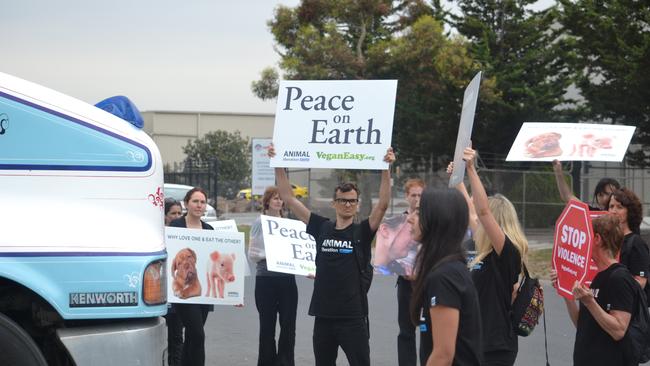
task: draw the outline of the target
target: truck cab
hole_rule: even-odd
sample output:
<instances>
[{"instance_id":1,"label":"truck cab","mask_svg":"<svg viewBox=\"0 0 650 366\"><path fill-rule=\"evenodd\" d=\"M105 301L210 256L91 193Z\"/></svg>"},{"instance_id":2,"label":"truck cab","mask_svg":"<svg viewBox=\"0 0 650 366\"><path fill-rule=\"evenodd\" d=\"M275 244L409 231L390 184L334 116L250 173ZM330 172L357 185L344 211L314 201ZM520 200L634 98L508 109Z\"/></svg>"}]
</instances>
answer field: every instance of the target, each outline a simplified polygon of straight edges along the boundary
<instances>
[{"instance_id":1,"label":"truck cab","mask_svg":"<svg viewBox=\"0 0 650 366\"><path fill-rule=\"evenodd\" d=\"M145 132L124 120L91 105L33 83L0 72L0 344L8 345L1 356L2 364L41 365L162 365L166 351L166 329L162 316L166 311L166 257L163 221L163 165L158 148Z\"/></svg>"}]
</instances>

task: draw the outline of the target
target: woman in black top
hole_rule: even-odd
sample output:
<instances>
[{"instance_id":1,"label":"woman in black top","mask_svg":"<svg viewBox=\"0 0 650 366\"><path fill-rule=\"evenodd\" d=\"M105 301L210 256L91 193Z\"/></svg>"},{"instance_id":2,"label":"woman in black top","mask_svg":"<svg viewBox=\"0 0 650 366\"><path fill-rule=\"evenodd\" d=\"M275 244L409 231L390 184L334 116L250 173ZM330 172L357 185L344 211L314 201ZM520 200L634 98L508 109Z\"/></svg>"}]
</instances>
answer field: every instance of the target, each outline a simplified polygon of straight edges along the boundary
<instances>
[{"instance_id":1,"label":"woman in black top","mask_svg":"<svg viewBox=\"0 0 650 366\"><path fill-rule=\"evenodd\" d=\"M622 188L613 192L609 202L609 212L615 215L619 218L620 226L624 236L624 240L620 254L620 263L625 265L640 285L645 288L647 281L650 268L650 255L648 247L643 239L639 235L642 218L642 205L639 199L634 192L626 188Z\"/></svg>"},{"instance_id":2,"label":"woman in black top","mask_svg":"<svg viewBox=\"0 0 650 366\"><path fill-rule=\"evenodd\" d=\"M477 293L465 263L465 253L461 245L468 226L468 209L464 198L458 191L450 189L438 190L427 189L423 192L418 207L409 215L408 220L412 227L413 238L423 245L417 256L415 270L416 276L411 304L411 316L414 323L419 323L423 317L424 322L421 326L420 364L425 365L481 365L482 349L480 312Z\"/></svg>"},{"instance_id":3,"label":"woman in black top","mask_svg":"<svg viewBox=\"0 0 650 366\"><path fill-rule=\"evenodd\" d=\"M608 211L608 204L611 194L616 190L620 189L620 184L616 179L606 177L601 179L600 179L595 188L592 202L589 206L590 210L595 211ZM557 159L553 161L553 169L555 174L556 182L562 201L567 202L571 199L579 200L574 194L564 178L564 174L562 168L562 163Z\"/></svg>"},{"instance_id":4,"label":"woman in black top","mask_svg":"<svg viewBox=\"0 0 650 366\"><path fill-rule=\"evenodd\" d=\"M181 362L183 343L183 326L181 321L176 313L174 305L170 303L168 305L168 313L165 315L166 323L168 330L168 366L180 366ZM166 198L164 202L164 220L165 226L169 226L171 222L182 216L182 207L180 202L172 198Z\"/></svg>"},{"instance_id":5,"label":"woman in black top","mask_svg":"<svg viewBox=\"0 0 650 366\"><path fill-rule=\"evenodd\" d=\"M296 318L297 313L298 295L295 275L269 271L267 267L261 219L259 216L251 226L248 254L249 259L257 263L257 270L255 286L255 301L259 316L260 328L259 335L258 366L295 366L294 354ZM279 195L278 187L271 186L266 188L262 200L263 209L261 214L277 217L282 217L283 202ZM276 321L279 317L280 332L276 348L275 336L276 330Z\"/></svg>"},{"instance_id":6,"label":"woman in black top","mask_svg":"<svg viewBox=\"0 0 650 366\"><path fill-rule=\"evenodd\" d=\"M205 335L203 327L207 319L208 313L213 307L209 305L191 304L174 304L174 310L178 315L185 329L185 338L183 346L182 363L183 366L203 366L205 363L205 346L204 348ZM207 195L203 189L196 187L187 192L184 198L185 206L187 210L186 215L171 222L170 226L195 229L213 230L213 227L201 220L207 205Z\"/></svg>"},{"instance_id":7,"label":"woman in black top","mask_svg":"<svg viewBox=\"0 0 650 366\"><path fill-rule=\"evenodd\" d=\"M499 194L488 198L474 165L476 151L467 147L464 152L468 177L471 185L473 200L480 224L475 235L476 255L470 264L472 278L478 292L483 331L484 365L514 365L518 350L518 340L513 328L511 316L512 303L524 259L528 249L527 240L519 223L515 208L507 198Z\"/></svg>"},{"instance_id":8,"label":"woman in black top","mask_svg":"<svg viewBox=\"0 0 650 366\"><path fill-rule=\"evenodd\" d=\"M625 266L617 263L616 257L621 247L623 237L617 216L612 215L603 215L593 220L594 237L592 257L599 271L589 287L575 283L572 291L574 298L580 302L579 307L574 300L564 298L570 318L576 327L576 333L573 358L575 366L639 365L637 361L625 359L621 340L627 332L632 313L636 307L635 288L637 284ZM555 287L557 275L555 271L551 276Z\"/></svg>"}]
</instances>

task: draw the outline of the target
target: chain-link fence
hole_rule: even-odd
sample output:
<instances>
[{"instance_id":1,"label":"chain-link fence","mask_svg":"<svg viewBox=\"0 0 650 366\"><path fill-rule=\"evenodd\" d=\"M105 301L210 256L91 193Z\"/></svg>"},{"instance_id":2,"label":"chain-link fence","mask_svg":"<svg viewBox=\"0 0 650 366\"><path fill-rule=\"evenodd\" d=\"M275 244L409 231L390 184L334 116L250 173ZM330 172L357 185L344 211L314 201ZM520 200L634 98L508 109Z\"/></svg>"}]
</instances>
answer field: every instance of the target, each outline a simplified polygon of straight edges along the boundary
<instances>
[{"instance_id":1,"label":"chain-link fence","mask_svg":"<svg viewBox=\"0 0 650 366\"><path fill-rule=\"evenodd\" d=\"M520 217L522 224L527 228L551 228L565 205L560 199L553 171L522 171L498 169L481 169L479 173L488 194L500 193L509 198L515 206ZM380 179L380 171L356 171L312 170L314 171L289 172L292 182L304 182L309 188L309 197L305 202L313 211L326 216L332 217L334 212L331 206L334 188L341 181L354 181L361 189L360 217L367 217L370 211L370 202L377 202ZM424 180L428 187L445 188L448 184L448 175L443 171L400 170L393 175L392 198L387 214L391 215L400 213L408 209L403 186L406 180L410 178L419 178ZM569 174L566 179L571 179Z\"/></svg>"},{"instance_id":2,"label":"chain-link fence","mask_svg":"<svg viewBox=\"0 0 650 366\"><path fill-rule=\"evenodd\" d=\"M580 181L581 198L587 202L591 202L593 198L593 192L599 180L604 177L614 178L624 187L628 188L635 192L643 204L643 209L644 215L648 215L648 209L650 209L650 169L630 166L625 162L619 163L591 162L578 163L570 164L569 168L571 171L579 169Z\"/></svg>"},{"instance_id":3,"label":"chain-link fence","mask_svg":"<svg viewBox=\"0 0 650 366\"><path fill-rule=\"evenodd\" d=\"M524 228L551 228L565 205L560 198L550 162L547 166L539 164L534 167L538 170L498 169L479 168L479 173L488 194L500 193L507 197L515 206L521 222ZM329 217L334 217L334 210L332 206L333 190L341 181L356 182L361 192L359 209L360 217L367 217L374 202L378 199L379 186L381 178L381 171L314 169L288 169L289 179L293 185L306 188L307 194L300 199L314 212ZM649 208L650 182L650 170L630 167L622 163L586 163L580 164L566 164L565 169L565 177L570 187L577 187L576 193L583 201L592 203L594 187L603 176L617 179L622 185L630 188L640 197L644 205L644 213ZM207 189L211 202L217 202L216 207L219 213L238 212L255 212L261 208L253 197L244 198L230 182L218 182L216 172L217 166L210 163L201 165L185 163L165 170L165 182L200 186ZM424 180L428 187L446 187L448 183L448 175L442 170L438 171L397 168L392 175L392 198L387 214L392 215L405 211L407 207L403 185L408 178L419 178ZM574 175L580 176L579 185L573 185L572 180ZM225 187L230 187L226 195L221 195ZM575 173L576 168L580 171L579 175ZM219 197L213 192L220 192Z\"/></svg>"}]
</instances>

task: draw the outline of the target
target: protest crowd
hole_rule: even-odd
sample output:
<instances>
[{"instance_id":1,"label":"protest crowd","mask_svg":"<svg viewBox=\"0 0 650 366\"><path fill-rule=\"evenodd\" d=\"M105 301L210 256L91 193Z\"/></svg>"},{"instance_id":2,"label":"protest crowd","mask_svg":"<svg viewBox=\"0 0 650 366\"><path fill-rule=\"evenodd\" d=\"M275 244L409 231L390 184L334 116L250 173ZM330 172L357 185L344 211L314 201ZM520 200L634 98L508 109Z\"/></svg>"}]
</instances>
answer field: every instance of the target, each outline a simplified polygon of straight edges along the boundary
<instances>
[{"instance_id":1,"label":"protest crowd","mask_svg":"<svg viewBox=\"0 0 650 366\"><path fill-rule=\"evenodd\" d=\"M413 178L406 181L404 189L408 208L403 214L384 218L390 198L390 166L395 160L395 154L390 147L383 158L389 168L382 171L378 200L367 219L356 219L360 191L354 183L344 182L333 188L332 203L336 216L334 221L310 211L293 193L284 168L275 168L276 186L267 186L262 199L262 215L282 218L288 214L306 225L306 231L316 241L314 287L308 314L314 317L313 350L316 365L335 365L340 346L350 365L370 365L369 329L367 292L371 283L372 273L397 275L398 331L396 346L398 365L431 365L514 365L518 353L517 300L528 272L526 268L528 244L512 203L499 193L488 196L475 167L477 151L467 146L462 155L471 195L462 181L452 188L442 189L426 188L424 180ZM593 250L591 257L599 270L589 285L576 281L571 290L573 298L565 297L567 311L576 328L574 365L638 365L642 358L625 341L638 302L647 304L646 285L650 264L648 247L638 234L642 213L640 200L635 193L609 178L603 178L596 188L590 210L602 213L593 220ZM247 257L256 264L255 302L259 315L259 340L258 365L294 365L298 293L294 275L270 270L267 266L262 216L252 224ZM191 304L172 304L168 316L170 365L203 365L205 356L203 328L211 306ZM177 202L166 202L166 224L179 227L212 229L200 219L208 195L196 187L184 198L188 213L181 217ZM556 160L553 164L561 197L568 202L576 199L562 177L561 164ZM555 268L550 276L555 287L559 277ZM276 346L274 333L279 318L280 334ZM420 334L420 350L416 351L416 328ZM272 159L276 153L272 143L267 152ZM453 173L454 165L450 163L447 173ZM377 237L373 256L371 244Z\"/></svg>"}]
</instances>

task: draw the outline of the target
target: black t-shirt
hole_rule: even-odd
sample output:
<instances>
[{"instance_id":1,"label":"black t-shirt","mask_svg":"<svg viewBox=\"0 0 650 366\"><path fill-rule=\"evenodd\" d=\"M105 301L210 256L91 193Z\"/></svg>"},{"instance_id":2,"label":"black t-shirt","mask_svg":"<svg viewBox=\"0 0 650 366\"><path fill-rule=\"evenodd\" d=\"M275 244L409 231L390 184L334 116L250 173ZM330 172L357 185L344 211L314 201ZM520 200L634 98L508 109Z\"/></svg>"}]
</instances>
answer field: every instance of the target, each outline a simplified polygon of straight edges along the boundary
<instances>
[{"instance_id":1,"label":"black t-shirt","mask_svg":"<svg viewBox=\"0 0 650 366\"><path fill-rule=\"evenodd\" d=\"M477 290L481 309L481 313L483 337L483 347L485 352L494 351L517 351L518 345L517 336L514 332L510 315L512 308L511 304L513 287L518 281L518 277L521 271L521 255L510 239L506 236L502 252L498 256L494 250L471 269L472 278Z\"/></svg>"},{"instance_id":2,"label":"black t-shirt","mask_svg":"<svg viewBox=\"0 0 650 366\"><path fill-rule=\"evenodd\" d=\"M648 278L648 272L650 269L650 253L648 247L642 238L637 234L631 233L624 236L624 241L621 250L620 259L620 263L625 265L633 276L638 276Z\"/></svg>"},{"instance_id":3,"label":"black t-shirt","mask_svg":"<svg viewBox=\"0 0 650 366\"><path fill-rule=\"evenodd\" d=\"M426 330L421 332L421 353L427 357L432 351L431 321L429 312L430 308L440 305L450 307L459 310L459 322L454 359L452 365L459 366L481 365L482 359L481 318L478 295L465 263L460 260L453 260L439 265L436 269L427 275L424 291L425 291L423 311L426 326Z\"/></svg>"},{"instance_id":4,"label":"black t-shirt","mask_svg":"<svg viewBox=\"0 0 650 366\"><path fill-rule=\"evenodd\" d=\"M322 234L328 219L312 212L307 227L307 232L316 238L316 273L313 292L309 310L309 315L313 316L331 318L360 318L366 315L363 309L362 297L360 291L360 276L355 250L361 250L369 251L371 243L375 235L375 231L370 230L368 218L359 224L352 224L341 230L333 229L331 237L325 238ZM353 230L360 225L360 234L358 242L353 243Z\"/></svg>"},{"instance_id":5,"label":"black t-shirt","mask_svg":"<svg viewBox=\"0 0 650 366\"><path fill-rule=\"evenodd\" d=\"M620 341L616 341L600 327L588 309L580 303L573 357L575 366L596 366L625 365ZM590 287L599 306L607 312L613 310L624 311L632 314L635 307L635 292L634 288L637 284L631 274L622 265L617 263L598 273L594 279Z\"/></svg>"}]
</instances>

